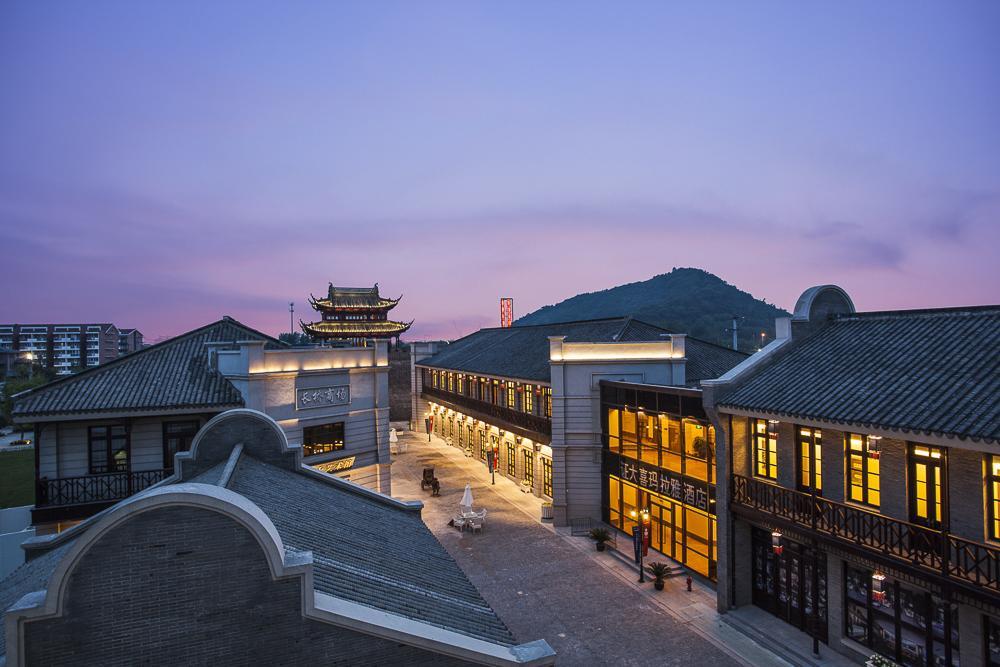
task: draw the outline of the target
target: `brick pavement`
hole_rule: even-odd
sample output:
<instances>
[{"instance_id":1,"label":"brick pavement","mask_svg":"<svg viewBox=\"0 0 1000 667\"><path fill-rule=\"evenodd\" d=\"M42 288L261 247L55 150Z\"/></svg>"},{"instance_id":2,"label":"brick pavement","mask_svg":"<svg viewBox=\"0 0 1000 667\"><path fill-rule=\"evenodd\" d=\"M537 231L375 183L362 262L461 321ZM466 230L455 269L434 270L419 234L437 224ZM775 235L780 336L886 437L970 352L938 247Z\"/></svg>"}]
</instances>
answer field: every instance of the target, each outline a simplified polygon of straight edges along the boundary
<instances>
[{"instance_id":1,"label":"brick pavement","mask_svg":"<svg viewBox=\"0 0 1000 667\"><path fill-rule=\"evenodd\" d=\"M649 583L642 587L630 580L636 573L609 554L596 552L588 539L572 537L538 521L540 500L519 491L517 485L497 474L497 486L491 486L485 467L438 440L430 445L425 436L406 432L399 436L408 444L408 452L393 457L393 496L424 501L423 519L521 643L544 637L557 652L560 665L747 665L783 665L782 661L719 621L713 606L714 591L697 585L694 593L685 592L679 578L668 581L669 590L657 594ZM482 534L462 533L447 525L457 508L466 483L471 481L476 507L488 509L487 526ZM424 466L433 466L443 487L439 498L420 490L419 479Z\"/></svg>"}]
</instances>

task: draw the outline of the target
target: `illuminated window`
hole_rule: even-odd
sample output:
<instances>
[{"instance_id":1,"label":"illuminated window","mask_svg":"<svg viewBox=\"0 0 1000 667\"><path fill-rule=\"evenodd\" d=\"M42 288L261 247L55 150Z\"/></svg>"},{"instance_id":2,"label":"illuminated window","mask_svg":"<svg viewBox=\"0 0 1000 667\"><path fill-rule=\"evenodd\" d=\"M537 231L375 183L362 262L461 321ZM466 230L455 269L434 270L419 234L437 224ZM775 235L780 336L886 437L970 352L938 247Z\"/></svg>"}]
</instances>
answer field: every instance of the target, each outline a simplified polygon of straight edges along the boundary
<instances>
[{"instance_id":1,"label":"illuminated window","mask_svg":"<svg viewBox=\"0 0 1000 667\"><path fill-rule=\"evenodd\" d=\"M507 390L507 407L511 409L516 409L516 397L515 384L512 382L506 382Z\"/></svg>"},{"instance_id":2,"label":"illuminated window","mask_svg":"<svg viewBox=\"0 0 1000 667\"><path fill-rule=\"evenodd\" d=\"M542 465L543 479L542 493L551 498L553 494L552 485L552 460L543 456L541 460Z\"/></svg>"},{"instance_id":3,"label":"illuminated window","mask_svg":"<svg viewBox=\"0 0 1000 667\"><path fill-rule=\"evenodd\" d=\"M534 476L534 472L533 468L534 462L534 452L527 449L523 451L524 465L524 480L531 486L533 486Z\"/></svg>"},{"instance_id":4,"label":"illuminated window","mask_svg":"<svg viewBox=\"0 0 1000 667\"><path fill-rule=\"evenodd\" d=\"M815 490L818 495L822 493L822 447L821 442L822 434L819 429L797 427L797 437L799 460L799 470L798 485L800 490L807 491Z\"/></svg>"},{"instance_id":5,"label":"illuminated window","mask_svg":"<svg viewBox=\"0 0 1000 667\"><path fill-rule=\"evenodd\" d=\"M777 423L771 423L767 420L761 419L752 419L754 455L754 472L757 477L775 480L777 476Z\"/></svg>"},{"instance_id":6,"label":"illuminated window","mask_svg":"<svg viewBox=\"0 0 1000 667\"><path fill-rule=\"evenodd\" d=\"M989 516L988 534L990 539L996 540L1000 540L1000 456L992 455L986 456L987 476L987 485Z\"/></svg>"},{"instance_id":7,"label":"illuminated window","mask_svg":"<svg viewBox=\"0 0 1000 667\"><path fill-rule=\"evenodd\" d=\"M523 411L527 413L533 413L534 386L529 384L524 386L522 403Z\"/></svg>"},{"instance_id":8,"label":"illuminated window","mask_svg":"<svg viewBox=\"0 0 1000 667\"><path fill-rule=\"evenodd\" d=\"M126 472L129 468L128 462L130 446L128 428L123 425L113 425L109 426L93 426L88 428L89 442L89 474L99 474L115 472Z\"/></svg>"},{"instance_id":9,"label":"illuminated window","mask_svg":"<svg viewBox=\"0 0 1000 667\"><path fill-rule=\"evenodd\" d=\"M454 373L450 372L447 374L448 378L448 387L447 387L449 392L453 392L454 390Z\"/></svg>"},{"instance_id":10,"label":"illuminated window","mask_svg":"<svg viewBox=\"0 0 1000 667\"><path fill-rule=\"evenodd\" d=\"M545 415L548 419L552 417L552 392L551 388L546 387L544 391L545 395Z\"/></svg>"},{"instance_id":11,"label":"illuminated window","mask_svg":"<svg viewBox=\"0 0 1000 667\"><path fill-rule=\"evenodd\" d=\"M436 388L439 387L438 372L439 371L432 371L432 387Z\"/></svg>"},{"instance_id":12,"label":"illuminated window","mask_svg":"<svg viewBox=\"0 0 1000 667\"><path fill-rule=\"evenodd\" d=\"M507 474L512 477L516 477L516 449L513 443L507 442Z\"/></svg>"},{"instance_id":13,"label":"illuminated window","mask_svg":"<svg viewBox=\"0 0 1000 667\"><path fill-rule=\"evenodd\" d=\"M344 449L344 421L316 426L307 427L303 428L303 456L309 456Z\"/></svg>"},{"instance_id":14,"label":"illuminated window","mask_svg":"<svg viewBox=\"0 0 1000 667\"><path fill-rule=\"evenodd\" d=\"M880 504L880 463L879 458L880 450L869 448L868 437L856 434L846 434L847 445L848 489L848 500L869 505L877 508Z\"/></svg>"},{"instance_id":15,"label":"illuminated window","mask_svg":"<svg viewBox=\"0 0 1000 667\"><path fill-rule=\"evenodd\" d=\"M620 452L620 411L616 408L609 408L607 411L608 425L608 444L609 450L616 453Z\"/></svg>"},{"instance_id":16,"label":"illuminated window","mask_svg":"<svg viewBox=\"0 0 1000 667\"><path fill-rule=\"evenodd\" d=\"M460 395L464 393L464 375L460 373L457 377L457 391Z\"/></svg>"},{"instance_id":17,"label":"illuminated window","mask_svg":"<svg viewBox=\"0 0 1000 667\"><path fill-rule=\"evenodd\" d=\"M909 496L911 521L923 525L939 530L943 526L945 512L943 502L943 496L945 473L945 451L941 448L923 445L912 445L910 449L909 468Z\"/></svg>"}]
</instances>

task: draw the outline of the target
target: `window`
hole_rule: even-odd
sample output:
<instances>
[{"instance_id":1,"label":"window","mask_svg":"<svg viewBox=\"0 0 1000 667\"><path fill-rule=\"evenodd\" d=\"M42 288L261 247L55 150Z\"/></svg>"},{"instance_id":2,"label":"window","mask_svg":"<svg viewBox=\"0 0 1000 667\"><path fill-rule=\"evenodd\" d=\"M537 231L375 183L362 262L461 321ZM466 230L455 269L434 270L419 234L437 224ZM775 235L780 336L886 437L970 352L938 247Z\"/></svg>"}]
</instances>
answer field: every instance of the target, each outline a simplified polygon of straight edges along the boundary
<instances>
[{"instance_id":1,"label":"window","mask_svg":"<svg viewBox=\"0 0 1000 667\"><path fill-rule=\"evenodd\" d=\"M199 429L199 422L195 420L188 421L168 422L163 423L163 454L164 458L163 467L168 470L172 470L174 466L174 457L179 452L189 451L194 438Z\"/></svg>"},{"instance_id":2,"label":"window","mask_svg":"<svg viewBox=\"0 0 1000 667\"><path fill-rule=\"evenodd\" d=\"M545 408L545 415L548 419L552 417L552 392L551 388L545 388L544 392L545 394L545 399L546 403Z\"/></svg>"},{"instance_id":3,"label":"window","mask_svg":"<svg viewBox=\"0 0 1000 667\"><path fill-rule=\"evenodd\" d=\"M551 498L553 494L552 485L552 460L546 457L541 458L543 477L542 493Z\"/></svg>"},{"instance_id":4,"label":"window","mask_svg":"<svg viewBox=\"0 0 1000 667\"><path fill-rule=\"evenodd\" d=\"M492 389L492 397L491 402L496 405L501 405L501 399L502 395L500 389L499 383L497 380L493 380Z\"/></svg>"},{"instance_id":5,"label":"window","mask_svg":"<svg viewBox=\"0 0 1000 667\"><path fill-rule=\"evenodd\" d=\"M944 524L946 514L943 501L945 476L945 449L923 445L911 445L909 461L909 496L911 521L934 529L940 529Z\"/></svg>"},{"instance_id":6,"label":"window","mask_svg":"<svg viewBox=\"0 0 1000 667\"><path fill-rule=\"evenodd\" d=\"M533 486L534 476L533 464L534 460L534 451L525 449L523 452L524 466L524 480L531 486Z\"/></svg>"},{"instance_id":7,"label":"window","mask_svg":"<svg viewBox=\"0 0 1000 667\"><path fill-rule=\"evenodd\" d=\"M507 382L506 385L507 407L511 409L516 409L516 395L515 386L513 382Z\"/></svg>"},{"instance_id":8,"label":"window","mask_svg":"<svg viewBox=\"0 0 1000 667\"><path fill-rule=\"evenodd\" d=\"M608 408L607 412L608 426L607 424L608 442L608 447L611 452L619 453L621 449L620 440L620 410L616 408Z\"/></svg>"},{"instance_id":9,"label":"window","mask_svg":"<svg viewBox=\"0 0 1000 667\"><path fill-rule=\"evenodd\" d=\"M643 411L638 411L638 438L641 445L640 458L641 460L654 466L659 466L659 437L656 416L648 414Z\"/></svg>"},{"instance_id":10,"label":"window","mask_svg":"<svg viewBox=\"0 0 1000 667\"><path fill-rule=\"evenodd\" d=\"M777 479L777 422L761 419L753 419L754 466L754 474L758 477L775 480Z\"/></svg>"},{"instance_id":11,"label":"window","mask_svg":"<svg viewBox=\"0 0 1000 667\"><path fill-rule=\"evenodd\" d=\"M822 432L818 429L798 427L797 432L798 454L799 458L798 481L799 490L808 492L814 490L820 496L822 492L822 461L821 444Z\"/></svg>"},{"instance_id":12,"label":"window","mask_svg":"<svg viewBox=\"0 0 1000 667\"><path fill-rule=\"evenodd\" d=\"M709 436L709 428L692 419L684 419L682 423L684 436L684 473L689 476L702 481L709 481L709 467L714 461L714 443Z\"/></svg>"},{"instance_id":13,"label":"window","mask_svg":"<svg viewBox=\"0 0 1000 667\"><path fill-rule=\"evenodd\" d=\"M89 474L100 474L118 472L127 472L129 468L129 435L127 425L109 425L107 426L93 426L88 429L89 451Z\"/></svg>"},{"instance_id":14,"label":"window","mask_svg":"<svg viewBox=\"0 0 1000 667\"><path fill-rule=\"evenodd\" d=\"M464 375L460 373L457 377L457 393L462 394L464 393Z\"/></svg>"},{"instance_id":15,"label":"window","mask_svg":"<svg viewBox=\"0 0 1000 667\"><path fill-rule=\"evenodd\" d=\"M507 447L507 476L516 477L516 449L514 444L508 442Z\"/></svg>"},{"instance_id":16,"label":"window","mask_svg":"<svg viewBox=\"0 0 1000 667\"><path fill-rule=\"evenodd\" d=\"M475 377L470 377L468 382L469 386L469 394L471 398L478 399L479 395L479 383Z\"/></svg>"},{"instance_id":17,"label":"window","mask_svg":"<svg viewBox=\"0 0 1000 667\"><path fill-rule=\"evenodd\" d=\"M986 459L987 477L988 519L989 523L987 533L989 539L1000 540L1000 456L988 455Z\"/></svg>"},{"instance_id":18,"label":"window","mask_svg":"<svg viewBox=\"0 0 1000 667\"><path fill-rule=\"evenodd\" d=\"M487 460L487 440L485 431L480 430L479 435L479 442L480 456L481 460ZM470 442L471 440L471 427L470 429Z\"/></svg>"},{"instance_id":19,"label":"window","mask_svg":"<svg viewBox=\"0 0 1000 667\"><path fill-rule=\"evenodd\" d=\"M526 413L533 413L533 398L534 386L529 384L530 385L524 385L522 404L523 411Z\"/></svg>"},{"instance_id":20,"label":"window","mask_svg":"<svg viewBox=\"0 0 1000 667\"><path fill-rule=\"evenodd\" d=\"M303 428L303 456L310 456L344 449L344 422L336 422Z\"/></svg>"},{"instance_id":21,"label":"window","mask_svg":"<svg viewBox=\"0 0 1000 667\"><path fill-rule=\"evenodd\" d=\"M434 388L438 388L439 386L438 371L432 371L432 385Z\"/></svg>"},{"instance_id":22,"label":"window","mask_svg":"<svg viewBox=\"0 0 1000 667\"><path fill-rule=\"evenodd\" d=\"M450 372L447 375L448 384L447 388L449 392L454 392L454 373Z\"/></svg>"},{"instance_id":23,"label":"window","mask_svg":"<svg viewBox=\"0 0 1000 667\"><path fill-rule=\"evenodd\" d=\"M925 591L913 589L887 577L880 582L881 593L873 588L873 571L846 565L845 603L846 621L845 633L848 637L903 665L959 665L959 622L957 608Z\"/></svg>"},{"instance_id":24,"label":"window","mask_svg":"<svg viewBox=\"0 0 1000 667\"><path fill-rule=\"evenodd\" d=\"M847 433L845 437L847 441L848 492L847 496L850 501L861 503L877 508L880 504L880 473L878 451L869 450L868 438L861 435Z\"/></svg>"}]
</instances>

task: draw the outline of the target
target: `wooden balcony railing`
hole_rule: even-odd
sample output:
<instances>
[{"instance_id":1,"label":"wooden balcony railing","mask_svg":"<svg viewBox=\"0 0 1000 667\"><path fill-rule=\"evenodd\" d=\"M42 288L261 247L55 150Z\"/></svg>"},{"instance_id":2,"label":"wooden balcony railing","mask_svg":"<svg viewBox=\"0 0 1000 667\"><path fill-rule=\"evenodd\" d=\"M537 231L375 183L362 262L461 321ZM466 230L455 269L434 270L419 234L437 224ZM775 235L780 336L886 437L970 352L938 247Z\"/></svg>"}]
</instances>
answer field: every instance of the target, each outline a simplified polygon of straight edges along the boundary
<instances>
[{"instance_id":1,"label":"wooden balcony railing","mask_svg":"<svg viewBox=\"0 0 1000 667\"><path fill-rule=\"evenodd\" d=\"M860 508L832 501L744 476L734 475L732 485L732 503L736 512L742 507L765 513L819 533L823 537L858 547L870 553L876 552L890 561L912 566L954 580L984 588L995 593L1000 592L1000 548L963 539L942 530L936 530L874 513Z\"/></svg>"},{"instance_id":2,"label":"wooden balcony railing","mask_svg":"<svg viewBox=\"0 0 1000 667\"><path fill-rule=\"evenodd\" d=\"M172 472L168 470L149 470L151 471L123 472L37 480L35 508L62 507L92 503L113 502L126 498L166 478Z\"/></svg>"},{"instance_id":3,"label":"wooden balcony railing","mask_svg":"<svg viewBox=\"0 0 1000 667\"><path fill-rule=\"evenodd\" d=\"M502 421L528 431L551 436L551 421L544 417L521 412L466 396L449 392L436 388L424 386L422 391L425 396L438 398L455 406L477 412L484 417Z\"/></svg>"}]
</instances>

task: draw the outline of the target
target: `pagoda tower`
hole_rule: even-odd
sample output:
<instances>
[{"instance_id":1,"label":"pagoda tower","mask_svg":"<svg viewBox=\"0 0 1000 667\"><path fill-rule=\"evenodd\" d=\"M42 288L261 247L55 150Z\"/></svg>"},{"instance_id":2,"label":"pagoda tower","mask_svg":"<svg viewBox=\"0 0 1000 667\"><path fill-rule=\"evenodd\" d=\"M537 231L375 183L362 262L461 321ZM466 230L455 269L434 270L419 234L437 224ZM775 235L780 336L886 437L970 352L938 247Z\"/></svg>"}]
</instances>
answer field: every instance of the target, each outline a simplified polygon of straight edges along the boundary
<instances>
[{"instance_id":1,"label":"pagoda tower","mask_svg":"<svg viewBox=\"0 0 1000 667\"><path fill-rule=\"evenodd\" d=\"M387 299L380 296L378 284L370 288L349 288L335 287L330 282L326 299L316 299L311 293L309 304L322 315L319 321L308 323L299 321L303 331L319 341L345 341L363 345L366 339L374 338L379 339L396 338L398 343L400 335L409 329L412 324L388 320L388 312L396 306L402 297L395 299Z\"/></svg>"}]
</instances>

